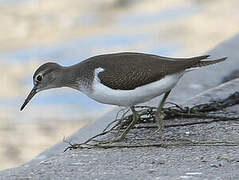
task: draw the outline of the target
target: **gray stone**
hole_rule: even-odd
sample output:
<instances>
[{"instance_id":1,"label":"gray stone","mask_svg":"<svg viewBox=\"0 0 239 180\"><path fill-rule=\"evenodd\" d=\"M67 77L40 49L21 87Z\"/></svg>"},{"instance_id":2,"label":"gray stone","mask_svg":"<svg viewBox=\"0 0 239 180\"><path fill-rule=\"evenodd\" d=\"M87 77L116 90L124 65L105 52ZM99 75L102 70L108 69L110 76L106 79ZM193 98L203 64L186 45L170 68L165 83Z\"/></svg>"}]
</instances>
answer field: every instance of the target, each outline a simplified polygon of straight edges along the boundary
<instances>
[{"instance_id":1,"label":"gray stone","mask_svg":"<svg viewBox=\"0 0 239 180\"><path fill-rule=\"evenodd\" d=\"M31 161L19 167L6 170L0 172L0 179L102 179L165 179L169 180L182 179L237 179L239 175L239 149L235 146L174 146L165 148L157 147L123 148L99 149L100 148L71 150L64 153L62 151L69 145L65 142L61 142L42 153ZM200 103L204 103L214 99L224 98L239 89L239 79L232 80L224 84L220 85L224 78L232 72L238 69L238 65L239 53L237 49L237 44L239 40L239 34L216 47L208 53L214 58L225 56L230 57L227 61L214 66L206 67L196 71L191 72L185 75L173 92L170 99L175 102L185 105L190 106ZM168 128L165 130L166 138L179 139L185 139L195 141L211 141L215 140L220 141L231 141L236 142L239 138L239 122L235 121L219 122L211 124L201 124L190 126ZM106 114L95 122L88 125L77 132L67 139L74 143L79 143L102 131L105 126L115 118L115 114L119 109L117 108ZM233 113L239 115L238 105L226 109L223 113ZM133 133L147 134L137 128ZM160 99L150 101L150 105L155 105ZM178 120L175 121L166 123L177 123ZM180 121L187 121L189 119Z\"/></svg>"}]
</instances>

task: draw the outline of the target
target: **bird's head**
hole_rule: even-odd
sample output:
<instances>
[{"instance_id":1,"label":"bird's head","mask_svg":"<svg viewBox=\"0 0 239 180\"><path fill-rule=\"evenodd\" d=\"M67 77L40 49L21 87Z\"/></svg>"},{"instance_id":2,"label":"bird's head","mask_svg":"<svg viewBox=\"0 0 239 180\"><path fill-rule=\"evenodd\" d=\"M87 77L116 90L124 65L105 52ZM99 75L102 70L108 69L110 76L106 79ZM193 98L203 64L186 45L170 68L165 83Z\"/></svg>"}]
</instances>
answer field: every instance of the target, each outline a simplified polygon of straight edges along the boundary
<instances>
[{"instance_id":1,"label":"bird's head","mask_svg":"<svg viewBox=\"0 0 239 180\"><path fill-rule=\"evenodd\" d=\"M40 92L40 91L52 88L61 87L61 78L59 78L60 74L59 72L60 72L62 68L59 64L50 62L49 62L40 66L35 72L33 76L33 82L34 86L25 100L25 101L21 107L20 111L21 109L22 111L27 104L33 97L36 93Z\"/></svg>"}]
</instances>

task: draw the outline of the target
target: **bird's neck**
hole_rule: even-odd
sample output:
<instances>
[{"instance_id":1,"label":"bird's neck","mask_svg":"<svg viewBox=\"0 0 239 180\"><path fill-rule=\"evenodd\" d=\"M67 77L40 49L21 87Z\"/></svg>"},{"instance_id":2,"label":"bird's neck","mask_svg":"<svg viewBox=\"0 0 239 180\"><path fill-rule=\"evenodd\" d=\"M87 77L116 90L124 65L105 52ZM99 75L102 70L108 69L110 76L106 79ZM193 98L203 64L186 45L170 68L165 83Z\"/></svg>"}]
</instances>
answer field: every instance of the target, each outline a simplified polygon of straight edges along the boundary
<instances>
[{"instance_id":1,"label":"bird's neck","mask_svg":"<svg viewBox=\"0 0 239 180\"><path fill-rule=\"evenodd\" d=\"M66 67L61 67L61 69L60 70L62 75L63 75L61 79L61 83L63 86L64 87L69 87L78 90L83 91L87 90L87 91L91 90L91 87L94 76L94 71L90 67L83 63L80 63L75 65Z\"/></svg>"},{"instance_id":2,"label":"bird's neck","mask_svg":"<svg viewBox=\"0 0 239 180\"><path fill-rule=\"evenodd\" d=\"M59 78L59 80L63 87L68 87L72 85L70 84L73 84L75 79L74 74L73 72L72 74L72 69L69 67L61 67L59 71L60 76L61 74L61 78Z\"/></svg>"},{"instance_id":3,"label":"bird's neck","mask_svg":"<svg viewBox=\"0 0 239 180\"><path fill-rule=\"evenodd\" d=\"M76 69L74 67L70 66L68 67L61 67L61 71L60 69L62 75L63 75L61 79L61 83L63 86L64 87L68 87L79 90L80 82L79 80L81 76L81 74L78 68L77 72Z\"/></svg>"}]
</instances>

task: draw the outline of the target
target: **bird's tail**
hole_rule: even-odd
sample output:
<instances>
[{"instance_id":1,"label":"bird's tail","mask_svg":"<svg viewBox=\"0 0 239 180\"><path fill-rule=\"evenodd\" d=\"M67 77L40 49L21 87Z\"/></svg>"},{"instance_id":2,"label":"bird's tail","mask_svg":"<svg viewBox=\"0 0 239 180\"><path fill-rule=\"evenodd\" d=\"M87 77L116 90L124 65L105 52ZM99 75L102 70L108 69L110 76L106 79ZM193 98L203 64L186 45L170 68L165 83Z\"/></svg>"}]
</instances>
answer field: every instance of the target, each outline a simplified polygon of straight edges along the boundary
<instances>
[{"instance_id":1,"label":"bird's tail","mask_svg":"<svg viewBox=\"0 0 239 180\"><path fill-rule=\"evenodd\" d=\"M219 59L207 61L203 61L203 59L206 59L208 57L210 56L205 56L206 58L202 58L202 60L199 61L192 66L191 67L191 68L195 68L209 65L218 63L226 60L227 58L228 57L224 57Z\"/></svg>"}]
</instances>

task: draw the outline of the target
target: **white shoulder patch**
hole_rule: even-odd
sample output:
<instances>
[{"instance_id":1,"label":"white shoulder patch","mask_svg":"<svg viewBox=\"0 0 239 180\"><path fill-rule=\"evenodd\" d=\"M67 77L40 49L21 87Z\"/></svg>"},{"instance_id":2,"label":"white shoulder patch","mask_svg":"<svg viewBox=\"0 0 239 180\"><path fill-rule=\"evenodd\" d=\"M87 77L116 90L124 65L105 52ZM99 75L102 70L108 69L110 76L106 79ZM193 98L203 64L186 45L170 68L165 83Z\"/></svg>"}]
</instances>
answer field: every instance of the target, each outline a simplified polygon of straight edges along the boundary
<instances>
[{"instance_id":1,"label":"white shoulder patch","mask_svg":"<svg viewBox=\"0 0 239 180\"><path fill-rule=\"evenodd\" d=\"M100 67L99 67L95 69L94 74L94 80L96 80L100 82L100 80L98 76L99 73L104 71L104 69Z\"/></svg>"},{"instance_id":2,"label":"white shoulder patch","mask_svg":"<svg viewBox=\"0 0 239 180\"><path fill-rule=\"evenodd\" d=\"M103 68L99 67L95 69L95 74L99 74L97 73L102 72L105 70Z\"/></svg>"}]
</instances>

